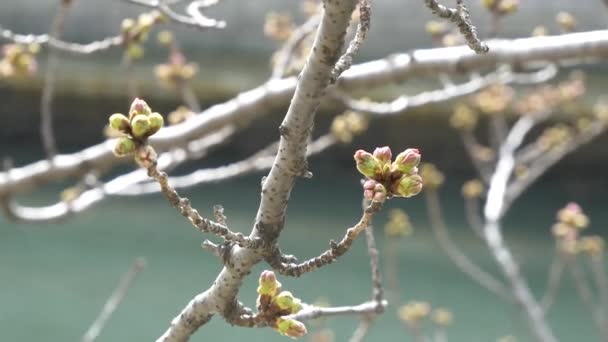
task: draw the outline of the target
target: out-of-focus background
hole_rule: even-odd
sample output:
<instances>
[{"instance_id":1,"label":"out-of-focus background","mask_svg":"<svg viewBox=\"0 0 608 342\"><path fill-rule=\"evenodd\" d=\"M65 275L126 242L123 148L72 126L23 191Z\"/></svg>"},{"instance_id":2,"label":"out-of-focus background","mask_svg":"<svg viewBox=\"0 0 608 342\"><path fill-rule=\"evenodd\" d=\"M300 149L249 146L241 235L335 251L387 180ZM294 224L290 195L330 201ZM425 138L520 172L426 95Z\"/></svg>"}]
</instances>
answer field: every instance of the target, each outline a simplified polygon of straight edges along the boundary
<instances>
[{"instance_id":1,"label":"out-of-focus background","mask_svg":"<svg viewBox=\"0 0 608 342\"><path fill-rule=\"evenodd\" d=\"M163 332L171 318L193 297L212 282L220 268L217 260L199 247L203 238L157 194L145 197L113 199L61 224L15 224L0 216L0 332L6 341L77 341L96 315L119 278L137 256L144 256L148 264L98 341L128 341L151 340ZM464 251L492 273L499 274L490 255L465 223L459 185L475 175L456 132L447 124L450 103L417 110L405 117L373 120L369 131L350 145L335 147L310 161L315 178L298 182L290 203L287 227L281 238L282 250L306 259L325 249L329 239L341 237L345 228L355 223L360 211L359 177L352 162L353 150L389 144L396 151L413 145L422 148L424 160L434 162L449 176L441 195L451 234ZM447 332L451 341L493 341L510 334L528 342L527 326L518 310L486 292L457 270L440 251L430 232L422 197L389 202L388 208L399 207L408 211L416 231L399 245L399 269L400 297L374 325L369 341L411 340L396 315L398 306L412 300L423 300L453 311L454 322ZM603 136L565 159L517 202L505 221L505 235L537 296L542 294L553 255L553 239L550 233L556 211L569 201L578 201L590 217L593 232L606 236L608 172L607 137ZM298 1L273 0L253 1L224 0L208 14L227 21L225 30L201 31L171 25L186 57L199 64L200 72L192 84L203 107L225 100L265 82L269 75L269 59L277 44L263 36L264 15L270 11L288 11L302 22ZM110 113L125 111L131 100L126 94L127 81L119 49L89 56L60 55L54 111L54 125L60 152L75 151L103 140L102 129ZM10 156L18 166L44 157L38 133L40 95L46 57L40 54L40 71L31 80L15 82L0 80L0 157ZM432 46L424 24L433 17L420 1L375 0L372 30L357 62L384 57L392 53ZM369 263L363 239L340 262L298 279L281 279L283 285L308 302L324 296L333 306L357 303L370 296ZM578 19L577 31L606 28L608 11L600 0L558 1L522 1L518 13L505 18L501 38L526 37L538 25L545 25L553 33L559 33L554 16L560 11L568 11ZM210 216L213 204L223 204L231 226L249 232L258 205L260 173L224 183L191 189L184 192L201 212ZM120 1L75 1L66 22L64 40L86 42L117 34L123 17L138 15L143 9ZM276 130L284 112L278 111L253 124L205 160L191 163L188 168L218 165L245 157L278 138ZM586 312L575 293L573 285L567 280L549 319L561 341L600 341ZM21 33L43 33L48 31L58 1L5 0L0 3L0 26ZM135 63L139 92L154 109L166 114L180 104L178 95L157 85L152 67L166 60L167 52L150 38L144 59ZM218 318L194 336L193 341L213 339L227 340L276 341L284 339L271 330L232 328ZM605 91L608 81L606 63L589 66L587 99L590 104ZM43 204L58 201L58 193L71 183L63 181L21 198L28 203ZM322 323L334 330L337 342L347 340L359 321L353 317L339 317ZM489 17L477 1L467 1L480 32L487 32ZM336 109L324 105L318 119L316 134L325 133ZM406 80L400 89L412 93L433 85L433 79ZM254 305L256 281L253 275L241 290L242 301ZM381 252L388 242L381 229L386 221L386 209L375 221Z\"/></svg>"}]
</instances>

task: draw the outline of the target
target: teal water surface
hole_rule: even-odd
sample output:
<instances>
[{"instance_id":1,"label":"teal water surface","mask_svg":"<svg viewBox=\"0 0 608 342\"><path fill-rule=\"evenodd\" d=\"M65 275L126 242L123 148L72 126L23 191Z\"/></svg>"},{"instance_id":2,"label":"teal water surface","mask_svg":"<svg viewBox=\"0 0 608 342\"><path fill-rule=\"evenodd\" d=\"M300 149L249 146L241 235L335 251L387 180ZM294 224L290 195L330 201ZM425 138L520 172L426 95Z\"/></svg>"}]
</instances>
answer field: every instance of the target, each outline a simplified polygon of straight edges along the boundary
<instances>
[{"instance_id":1,"label":"teal water surface","mask_svg":"<svg viewBox=\"0 0 608 342\"><path fill-rule=\"evenodd\" d=\"M77 341L95 317L121 276L138 256L146 257L147 265L100 336L99 341L152 341L165 330L169 322L190 299L210 285L221 267L215 258L199 247L204 236L197 232L158 195L140 198L114 198L61 224L14 224L0 218L0 329L4 341ZM411 341L410 337L395 315L399 305L411 300L422 300L450 309L455 315L454 325L447 330L450 341L495 341L502 336L515 335L519 341L529 341L527 327L519 310L486 292L457 270L441 252L429 231L422 197L409 200L391 200L388 207L400 206L409 212L415 225L415 233L400 243L399 265L400 301L392 304L372 328L368 341ZM323 168L324 159L316 159L311 162L315 176L312 180L299 180L292 197L286 228L281 237L282 249L303 259L319 253L327 247L329 239L339 239L346 228L355 223L360 215L358 177L351 169ZM560 182L550 182L536 187L514 208L506 223L506 233L511 246L537 296L542 293L552 255L552 243L548 232L555 213L571 196ZM359 239L352 250L337 263L298 279L280 279L284 286L308 303L325 296L334 306L364 302L370 295L369 263L363 239ZM186 191L194 205L204 214L209 215L214 204L223 203L231 226L244 232L249 232L259 201L259 174L224 184L211 185ZM566 282L562 288L561 297L548 318L561 341L598 341L588 314L580 303L570 282ZM460 247L488 271L499 274L490 255L465 225L458 195L459 181L452 181L441 193L450 229ZM270 329L232 328L219 318L215 318L194 336L193 341L219 340L224 341L286 341ZM598 192L581 196L580 201L589 213L596 232L601 232L601 222L608 222L604 193ZM329 319L326 324L335 331L336 341L346 341L359 321L354 316ZM252 306L255 302L256 275L266 266L260 264L242 287L239 299ZM44 203L58 197L52 189L29 199L33 203ZM380 228L376 233L381 252L387 243ZM376 219L376 226L381 228L386 219L386 209Z\"/></svg>"}]
</instances>

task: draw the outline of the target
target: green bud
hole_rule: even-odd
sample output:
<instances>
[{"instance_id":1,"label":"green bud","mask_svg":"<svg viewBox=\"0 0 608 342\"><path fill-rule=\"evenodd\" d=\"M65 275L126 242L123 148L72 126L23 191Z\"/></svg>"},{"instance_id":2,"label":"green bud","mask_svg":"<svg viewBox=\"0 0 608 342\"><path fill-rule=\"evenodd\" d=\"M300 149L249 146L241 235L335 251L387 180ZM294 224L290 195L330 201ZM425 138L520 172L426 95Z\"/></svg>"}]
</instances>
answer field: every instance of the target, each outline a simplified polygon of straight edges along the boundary
<instances>
[{"instance_id":1,"label":"green bud","mask_svg":"<svg viewBox=\"0 0 608 342\"><path fill-rule=\"evenodd\" d=\"M137 138L141 138L145 136L148 136L148 133L150 129L150 119L146 116L140 115L136 115L131 121L131 131L133 136Z\"/></svg>"},{"instance_id":2,"label":"green bud","mask_svg":"<svg viewBox=\"0 0 608 342\"><path fill-rule=\"evenodd\" d=\"M288 310L291 314L296 313L300 311L302 307L300 300L294 297L291 292L287 291L283 291L277 295L274 301L279 308L283 310Z\"/></svg>"},{"instance_id":3,"label":"green bud","mask_svg":"<svg viewBox=\"0 0 608 342\"><path fill-rule=\"evenodd\" d=\"M129 45L126 52L128 57L133 60L139 59L143 57L144 51L143 47L141 45L137 44L129 44Z\"/></svg>"},{"instance_id":4,"label":"green bud","mask_svg":"<svg viewBox=\"0 0 608 342\"><path fill-rule=\"evenodd\" d=\"M380 173L381 167L377 159L370 153L363 150L357 150L354 155L354 158L356 162L356 166L360 173L367 177L371 178L375 177L377 173Z\"/></svg>"},{"instance_id":5,"label":"green bud","mask_svg":"<svg viewBox=\"0 0 608 342\"><path fill-rule=\"evenodd\" d=\"M281 283L277 279L275 275L272 271L264 270L260 276L259 281L259 285L257 291L259 295L267 295L273 297L277 294L281 287Z\"/></svg>"},{"instance_id":6,"label":"green bud","mask_svg":"<svg viewBox=\"0 0 608 342\"><path fill-rule=\"evenodd\" d=\"M164 120L161 114L154 112L149 116L150 124L148 135L152 135L159 131L164 125Z\"/></svg>"},{"instance_id":7,"label":"green bud","mask_svg":"<svg viewBox=\"0 0 608 342\"><path fill-rule=\"evenodd\" d=\"M393 192L394 196L405 197L411 197L417 195L422 189L423 185L422 178L417 174L412 175L405 175L401 177L398 181L396 188Z\"/></svg>"},{"instance_id":8,"label":"green bud","mask_svg":"<svg viewBox=\"0 0 608 342\"><path fill-rule=\"evenodd\" d=\"M115 113L110 116L109 120L109 124L111 128L117 131L127 134L129 133L130 125L128 118L122 114L118 113Z\"/></svg>"},{"instance_id":9,"label":"green bud","mask_svg":"<svg viewBox=\"0 0 608 342\"><path fill-rule=\"evenodd\" d=\"M136 148L136 143L129 138L127 137L122 137L117 140L113 150L113 153L118 157L123 157L131 154L135 152Z\"/></svg>"},{"instance_id":10,"label":"green bud","mask_svg":"<svg viewBox=\"0 0 608 342\"><path fill-rule=\"evenodd\" d=\"M305 325L297 320L291 319L278 318L275 329L282 335L295 339L302 337L308 332Z\"/></svg>"}]
</instances>

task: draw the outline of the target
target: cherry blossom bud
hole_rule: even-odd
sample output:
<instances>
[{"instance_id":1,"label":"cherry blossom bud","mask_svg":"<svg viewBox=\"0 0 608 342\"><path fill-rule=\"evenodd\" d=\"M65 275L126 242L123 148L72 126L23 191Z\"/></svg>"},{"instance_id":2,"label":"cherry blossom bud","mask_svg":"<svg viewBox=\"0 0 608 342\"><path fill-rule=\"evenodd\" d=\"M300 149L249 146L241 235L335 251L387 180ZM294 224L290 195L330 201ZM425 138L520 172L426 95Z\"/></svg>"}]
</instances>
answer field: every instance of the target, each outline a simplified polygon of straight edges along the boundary
<instances>
[{"instance_id":1,"label":"cherry blossom bud","mask_svg":"<svg viewBox=\"0 0 608 342\"><path fill-rule=\"evenodd\" d=\"M374 189L374 193L372 198L373 200L374 201L382 203L386 201L387 195L387 191L385 187L381 184L377 184Z\"/></svg>"},{"instance_id":2,"label":"cherry blossom bud","mask_svg":"<svg viewBox=\"0 0 608 342\"><path fill-rule=\"evenodd\" d=\"M416 174L412 175L405 175L400 178L396 187L396 191L394 191L395 196L406 197L411 197L417 195L422 190L423 184L422 178L419 175Z\"/></svg>"},{"instance_id":3,"label":"cherry blossom bud","mask_svg":"<svg viewBox=\"0 0 608 342\"><path fill-rule=\"evenodd\" d=\"M372 154L363 150L357 150L355 153L354 158L356 162L356 166L360 173L367 177L373 178L376 174L381 169L379 164Z\"/></svg>"},{"instance_id":4,"label":"cherry blossom bud","mask_svg":"<svg viewBox=\"0 0 608 342\"><path fill-rule=\"evenodd\" d=\"M151 167L156 163L157 155L156 151L152 147L148 145L144 145L137 149L135 155L135 161L142 167L147 169Z\"/></svg>"},{"instance_id":5,"label":"cherry blossom bud","mask_svg":"<svg viewBox=\"0 0 608 342\"><path fill-rule=\"evenodd\" d=\"M277 294L281 287L281 283L277 279L273 271L264 270L261 274L259 280L259 285L257 289L258 294L263 295L267 295L273 297Z\"/></svg>"},{"instance_id":6,"label":"cherry blossom bud","mask_svg":"<svg viewBox=\"0 0 608 342\"><path fill-rule=\"evenodd\" d=\"M294 297L291 292L287 291L283 291L277 295L274 301L278 307L282 310L287 310L291 314L299 312L302 308L300 300Z\"/></svg>"},{"instance_id":7,"label":"cherry blossom bud","mask_svg":"<svg viewBox=\"0 0 608 342\"><path fill-rule=\"evenodd\" d=\"M129 133L130 125L128 118L122 114L118 113L114 114L112 114L109 119L109 124L111 128L115 130L126 134Z\"/></svg>"},{"instance_id":8,"label":"cherry blossom bud","mask_svg":"<svg viewBox=\"0 0 608 342\"><path fill-rule=\"evenodd\" d=\"M391 162L392 154L390 147L386 146L382 147L379 147L374 150L373 155L382 165L387 164Z\"/></svg>"},{"instance_id":9,"label":"cherry blossom bud","mask_svg":"<svg viewBox=\"0 0 608 342\"><path fill-rule=\"evenodd\" d=\"M279 318L277 321L277 325L276 330L282 335L287 336L291 338L296 339L304 336L307 332L306 326L302 323L298 321L293 319L289 319Z\"/></svg>"},{"instance_id":10,"label":"cherry blossom bud","mask_svg":"<svg viewBox=\"0 0 608 342\"><path fill-rule=\"evenodd\" d=\"M150 129L150 119L146 116L140 115L136 115L131 121L131 129L132 135L136 138L141 138L148 135L148 133Z\"/></svg>"},{"instance_id":11,"label":"cherry blossom bud","mask_svg":"<svg viewBox=\"0 0 608 342\"><path fill-rule=\"evenodd\" d=\"M396 158L392 165L392 171L399 171L405 174L410 174L414 169L420 163L421 157L419 150L414 148L409 148L399 154Z\"/></svg>"},{"instance_id":12,"label":"cherry blossom bud","mask_svg":"<svg viewBox=\"0 0 608 342\"><path fill-rule=\"evenodd\" d=\"M139 98L135 98L135 99L132 103L129 112L129 118L132 119L136 115L149 115L152 113L151 109L145 101Z\"/></svg>"},{"instance_id":13,"label":"cherry blossom bud","mask_svg":"<svg viewBox=\"0 0 608 342\"><path fill-rule=\"evenodd\" d=\"M130 139L126 137L122 137L117 140L115 147L114 145L113 153L118 157L122 157L126 156L135 152L136 148L136 146L135 142Z\"/></svg>"},{"instance_id":14,"label":"cherry blossom bud","mask_svg":"<svg viewBox=\"0 0 608 342\"><path fill-rule=\"evenodd\" d=\"M148 133L148 135L152 135L159 131L164 125L164 120L161 114L154 112L149 117L150 123L150 127Z\"/></svg>"}]
</instances>

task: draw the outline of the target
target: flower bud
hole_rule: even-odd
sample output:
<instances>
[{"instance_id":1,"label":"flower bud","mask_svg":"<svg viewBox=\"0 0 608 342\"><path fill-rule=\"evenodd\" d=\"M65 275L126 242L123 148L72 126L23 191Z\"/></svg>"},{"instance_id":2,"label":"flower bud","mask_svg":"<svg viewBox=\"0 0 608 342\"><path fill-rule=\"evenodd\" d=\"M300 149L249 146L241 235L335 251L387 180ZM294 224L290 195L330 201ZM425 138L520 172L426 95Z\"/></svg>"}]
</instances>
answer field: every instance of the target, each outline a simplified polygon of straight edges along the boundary
<instances>
[{"instance_id":1,"label":"flower bud","mask_svg":"<svg viewBox=\"0 0 608 342\"><path fill-rule=\"evenodd\" d=\"M391 147L385 146L383 147L379 147L374 150L373 155L382 165L390 163L392 158L392 152L390 148Z\"/></svg>"},{"instance_id":2,"label":"flower bud","mask_svg":"<svg viewBox=\"0 0 608 342\"><path fill-rule=\"evenodd\" d=\"M435 324L439 326L445 327L449 326L452 322L453 318L452 317L452 313L446 309L440 308L435 310L434 311L432 317Z\"/></svg>"},{"instance_id":3,"label":"flower bud","mask_svg":"<svg viewBox=\"0 0 608 342\"><path fill-rule=\"evenodd\" d=\"M109 119L109 124L111 128L117 131L127 134L129 133L130 124L128 118L122 114L118 113L114 114L112 114Z\"/></svg>"},{"instance_id":4,"label":"flower bud","mask_svg":"<svg viewBox=\"0 0 608 342\"><path fill-rule=\"evenodd\" d=\"M396 188L393 192L395 196L406 197L411 197L417 195L422 190L423 184L422 178L419 175L416 174L412 175L405 175L401 177L398 181Z\"/></svg>"},{"instance_id":5,"label":"flower bud","mask_svg":"<svg viewBox=\"0 0 608 342\"><path fill-rule=\"evenodd\" d=\"M476 179L465 182L462 187L462 194L465 199L474 199L478 198L482 195L484 190L484 186L482 182L477 179Z\"/></svg>"},{"instance_id":6,"label":"flower bud","mask_svg":"<svg viewBox=\"0 0 608 342\"><path fill-rule=\"evenodd\" d=\"M257 289L258 294L263 295L267 295L273 297L277 294L281 287L281 283L277 279L273 271L264 270L261 274L259 280L259 285Z\"/></svg>"},{"instance_id":7,"label":"flower bud","mask_svg":"<svg viewBox=\"0 0 608 342\"><path fill-rule=\"evenodd\" d=\"M356 162L356 166L360 173L367 177L372 178L376 175L376 173L380 171L380 166L378 162L374 156L368 152L361 150L357 150L354 156Z\"/></svg>"},{"instance_id":8,"label":"flower bud","mask_svg":"<svg viewBox=\"0 0 608 342\"><path fill-rule=\"evenodd\" d=\"M295 339L302 337L308 332L305 325L297 320L291 319L278 318L276 325L276 330L282 335Z\"/></svg>"},{"instance_id":9,"label":"flower bud","mask_svg":"<svg viewBox=\"0 0 608 342\"><path fill-rule=\"evenodd\" d=\"M392 165L392 171L399 171L407 175L408 174L412 173L412 171L420 162L421 156L418 149L410 148L400 153L396 158Z\"/></svg>"},{"instance_id":10,"label":"flower bud","mask_svg":"<svg viewBox=\"0 0 608 342\"><path fill-rule=\"evenodd\" d=\"M373 201L381 203L385 202L385 201L387 197L387 191L383 184L377 184L374 189L374 193L372 199Z\"/></svg>"},{"instance_id":11,"label":"flower bud","mask_svg":"<svg viewBox=\"0 0 608 342\"><path fill-rule=\"evenodd\" d=\"M274 301L277 306L282 310L287 310L291 314L299 312L302 308L300 300L294 297L291 292L287 291L283 291L277 295Z\"/></svg>"},{"instance_id":12,"label":"flower bud","mask_svg":"<svg viewBox=\"0 0 608 342\"><path fill-rule=\"evenodd\" d=\"M132 135L136 138L141 138L148 135L148 133L150 129L150 119L146 116L140 115L136 115L131 121L131 129Z\"/></svg>"},{"instance_id":13,"label":"flower bud","mask_svg":"<svg viewBox=\"0 0 608 342\"><path fill-rule=\"evenodd\" d=\"M134 116L139 115L147 115L145 116L152 114L151 108L149 106L145 101L139 98L135 98L130 107L129 113L129 117L131 120Z\"/></svg>"},{"instance_id":14,"label":"flower bud","mask_svg":"<svg viewBox=\"0 0 608 342\"><path fill-rule=\"evenodd\" d=\"M113 153L118 157L123 157L133 153L136 149L136 145L134 141L127 137L122 137L117 140L113 150Z\"/></svg>"},{"instance_id":15,"label":"flower bud","mask_svg":"<svg viewBox=\"0 0 608 342\"><path fill-rule=\"evenodd\" d=\"M159 131L164 125L164 120L161 114L154 112L149 117L150 123L150 127L148 133L148 135L152 135Z\"/></svg>"}]
</instances>

